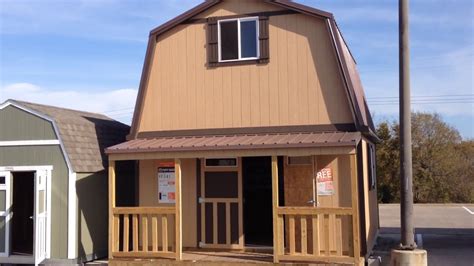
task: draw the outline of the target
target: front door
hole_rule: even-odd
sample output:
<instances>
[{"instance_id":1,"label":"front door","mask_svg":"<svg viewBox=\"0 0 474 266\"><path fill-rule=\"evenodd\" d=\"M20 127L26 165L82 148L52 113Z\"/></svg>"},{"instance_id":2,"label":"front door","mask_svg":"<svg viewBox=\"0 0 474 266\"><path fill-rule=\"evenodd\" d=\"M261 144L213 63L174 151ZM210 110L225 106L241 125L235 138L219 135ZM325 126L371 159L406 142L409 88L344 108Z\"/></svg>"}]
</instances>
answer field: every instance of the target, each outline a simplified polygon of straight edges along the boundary
<instances>
[{"instance_id":1,"label":"front door","mask_svg":"<svg viewBox=\"0 0 474 266\"><path fill-rule=\"evenodd\" d=\"M48 178L48 170L40 170L36 172L35 179L35 210L34 214L35 228L35 250L34 254L35 258L35 265L37 265L43 261L46 257L46 238L47 216L46 210L47 208L47 204L46 185Z\"/></svg>"},{"instance_id":2,"label":"front door","mask_svg":"<svg viewBox=\"0 0 474 266\"><path fill-rule=\"evenodd\" d=\"M201 227L201 236L200 247L207 248L243 249L244 242L242 218L242 181L241 160L236 158L218 158L216 159L203 159L201 163L201 188L199 201L200 205Z\"/></svg>"},{"instance_id":3,"label":"front door","mask_svg":"<svg viewBox=\"0 0 474 266\"><path fill-rule=\"evenodd\" d=\"M4 257L9 255L9 236L10 230L9 231L10 222L9 224L11 203L10 200L10 186L11 176L10 172L2 171L0 174L0 256Z\"/></svg>"},{"instance_id":4,"label":"front door","mask_svg":"<svg viewBox=\"0 0 474 266\"><path fill-rule=\"evenodd\" d=\"M16 255L33 256L34 239L33 235L34 231L34 193L35 171L25 171L23 172L12 172L12 195L10 227L11 235L11 254Z\"/></svg>"}]
</instances>

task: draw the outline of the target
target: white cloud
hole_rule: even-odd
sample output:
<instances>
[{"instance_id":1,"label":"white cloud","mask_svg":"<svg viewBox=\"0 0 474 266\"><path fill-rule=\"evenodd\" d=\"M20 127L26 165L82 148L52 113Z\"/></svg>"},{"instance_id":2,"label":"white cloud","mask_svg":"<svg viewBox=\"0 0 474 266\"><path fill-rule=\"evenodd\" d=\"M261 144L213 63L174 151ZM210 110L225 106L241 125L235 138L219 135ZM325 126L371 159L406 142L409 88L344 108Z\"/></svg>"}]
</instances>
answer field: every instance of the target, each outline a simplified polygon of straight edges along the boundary
<instances>
[{"instance_id":1,"label":"white cloud","mask_svg":"<svg viewBox=\"0 0 474 266\"><path fill-rule=\"evenodd\" d=\"M84 91L74 90L65 90L57 91L41 87L37 85L29 83L13 83L0 88L0 103L8 99L13 99L61 107L91 112L102 113L120 121L129 124L132 116L137 93L137 89L125 89L107 90L94 92L83 90Z\"/></svg>"}]
</instances>

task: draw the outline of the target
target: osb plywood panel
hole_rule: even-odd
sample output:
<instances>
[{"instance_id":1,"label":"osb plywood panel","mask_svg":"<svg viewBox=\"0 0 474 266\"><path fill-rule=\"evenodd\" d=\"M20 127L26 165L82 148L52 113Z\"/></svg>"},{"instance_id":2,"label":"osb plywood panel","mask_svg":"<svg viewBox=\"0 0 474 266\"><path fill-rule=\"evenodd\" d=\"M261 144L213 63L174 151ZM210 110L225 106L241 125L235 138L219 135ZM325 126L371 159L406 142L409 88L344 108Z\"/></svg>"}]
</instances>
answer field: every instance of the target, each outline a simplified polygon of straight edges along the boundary
<instances>
[{"instance_id":1,"label":"osb plywood panel","mask_svg":"<svg viewBox=\"0 0 474 266\"><path fill-rule=\"evenodd\" d=\"M270 16L269 26L270 42L270 62L266 64L206 68L206 24L192 24L179 26L160 36L155 46L144 103L143 112L139 125L139 131L148 131L188 129L318 124L352 123L352 118L326 24L324 20L300 14ZM202 17L229 15L279 9L273 6L254 1L227 1L208 10Z\"/></svg>"},{"instance_id":2,"label":"osb plywood panel","mask_svg":"<svg viewBox=\"0 0 474 266\"><path fill-rule=\"evenodd\" d=\"M196 184L196 159L182 159L182 188L183 242L183 247L196 247L197 241L197 228L196 207L197 203ZM158 202L158 189L157 170L159 162L164 162L167 160L142 160L139 164L139 206L174 206L174 204L164 204ZM174 217L170 216L168 218L168 243L174 243ZM148 223L149 228L148 232L151 232L151 219ZM161 228L161 219L158 219L158 228ZM160 247L161 245L161 236L158 237Z\"/></svg>"},{"instance_id":3,"label":"osb plywood panel","mask_svg":"<svg viewBox=\"0 0 474 266\"><path fill-rule=\"evenodd\" d=\"M307 202L313 198L313 168L315 173L324 168L331 168L333 176L333 181L335 189L335 194L330 196L318 196L317 199L320 207L351 207L351 180L350 157L347 155L326 155L322 156L314 156L314 165L287 165L285 159L284 176L285 206L312 206ZM341 233L343 253L348 255L352 245L352 240L350 235L352 226L351 219L347 217L343 217L341 221L331 220L327 217L320 216L319 226L320 246L321 252L325 251L327 244L332 253L336 253L336 233L326 239L325 234L328 230ZM295 221L295 242L297 251L301 249L300 226L300 221L298 217ZM311 221L308 217L307 221L308 241L308 250L312 250L312 241L313 229L311 226ZM286 232L289 232L287 227Z\"/></svg>"}]
</instances>

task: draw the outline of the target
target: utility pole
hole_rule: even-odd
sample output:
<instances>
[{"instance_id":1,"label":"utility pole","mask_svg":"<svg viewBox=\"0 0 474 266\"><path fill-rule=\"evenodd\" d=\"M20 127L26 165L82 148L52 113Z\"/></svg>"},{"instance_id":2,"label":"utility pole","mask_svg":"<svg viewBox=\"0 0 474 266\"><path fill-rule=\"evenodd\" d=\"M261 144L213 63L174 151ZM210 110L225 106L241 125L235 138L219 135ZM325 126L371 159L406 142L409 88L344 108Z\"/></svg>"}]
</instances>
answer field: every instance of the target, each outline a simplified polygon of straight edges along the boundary
<instances>
[{"instance_id":1,"label":"utility pole","mask_svg":"<svg viewBox=\"0 0 474 266\"><path fill-rule=\"evenodd\" d=\"M412 154L411 131L411 114L410 91L410 72L409 31L409 0L399 0L399 83L400 105L400 161L401 195L400 209L401 213L401 242L399 247L392 250L390 265L395 266L410 265L427 266L427 252L417 248L414 238L413 209L413 192L412 169Z\"/></svg>"},{"instance_id":2,"label":"utility pole","mask_svg":"<svg viewBox=\"0 0 474 266\"><path fill-rule=\"evenodd\" d=\"M399 0L399 84L400 110L400 167L401 189L401 248L407 250L412 250L416 248L414 237L413 212L413 193L412 170L412 153L411 130L411 113L410 90L410 61L409 38L409 0Z\"/></svg>"}]
</instances>

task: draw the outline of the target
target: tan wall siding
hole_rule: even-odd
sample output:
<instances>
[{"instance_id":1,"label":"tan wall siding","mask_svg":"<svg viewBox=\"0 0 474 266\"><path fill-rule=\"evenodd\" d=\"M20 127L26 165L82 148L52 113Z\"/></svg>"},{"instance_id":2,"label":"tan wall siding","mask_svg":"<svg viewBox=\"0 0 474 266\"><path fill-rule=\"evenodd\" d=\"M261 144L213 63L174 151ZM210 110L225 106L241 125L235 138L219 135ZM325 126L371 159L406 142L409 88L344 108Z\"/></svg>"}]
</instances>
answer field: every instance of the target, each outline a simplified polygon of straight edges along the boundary
<instances>
[{"instance_id":1,"label":"tan wall siding","mask_svg":"<svg viewBox=\"0 0 474 266\"><path fill-rule=\"evenodd\" d=\"M206 128L242 127L317 124L352 123L352 117L338 70L337 63L325 21L321 19L299 14L270 16L270 60L269 64L210 68L206 68L206 24L181 25L160 36L154 48L142 117L139 123L139 131L149 131ZM200 15L203 17L228 15L275 10L275 6L253 1L226 1Z\"/></svg>"},{"instance_id":2,"label":"tan wall siding","mask_svg":"<svg viewBox=\"0 0 474 266\"><path fill-rule=\"evenodd\" d=\"M182 187L183 241L183 247L197 247L197 228L196 207L197 203L196 184L196 159L182 159ZM139 206L174 206L174 204L163 204L158 203L158 183L157 176L158 160L145 160L139 162ZM168 230L169 239L174 239L174 230ZM174 224L174 220L170 220L168 223L169 227ZM161 222L159 219L159 228L161 228Z\"/></svg>"}]
</instances>

